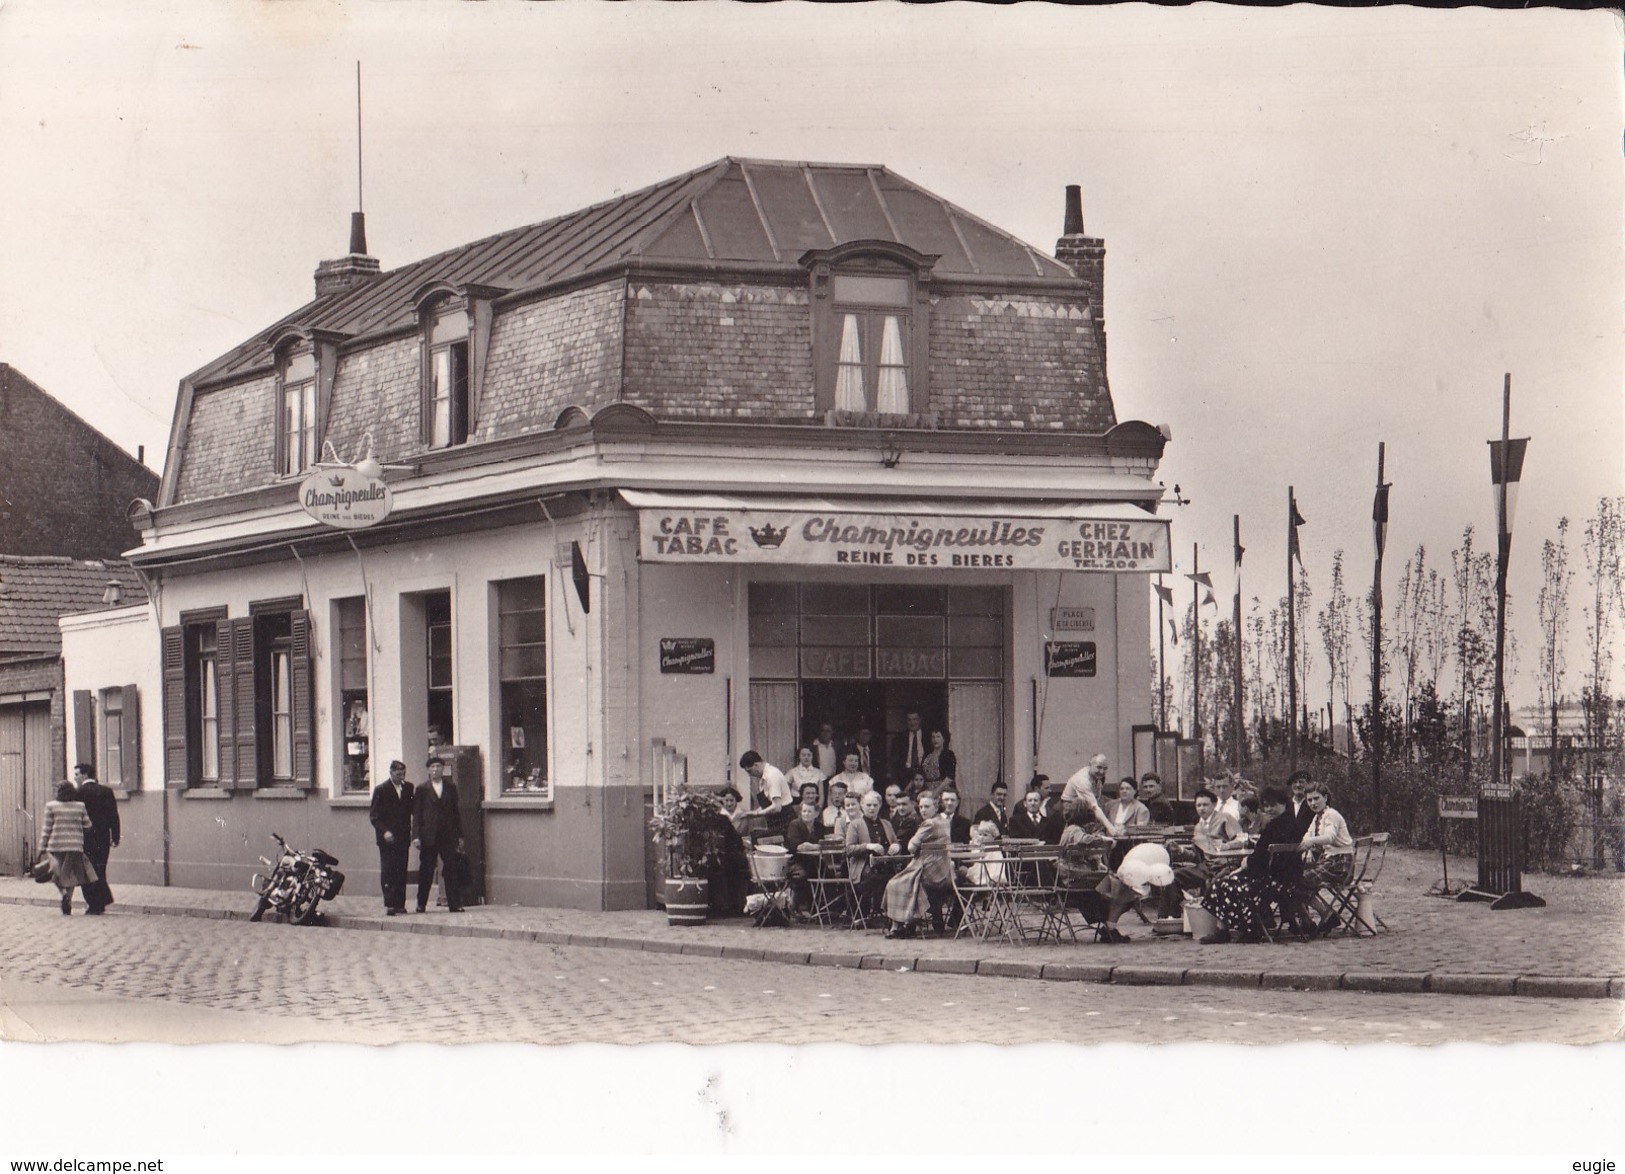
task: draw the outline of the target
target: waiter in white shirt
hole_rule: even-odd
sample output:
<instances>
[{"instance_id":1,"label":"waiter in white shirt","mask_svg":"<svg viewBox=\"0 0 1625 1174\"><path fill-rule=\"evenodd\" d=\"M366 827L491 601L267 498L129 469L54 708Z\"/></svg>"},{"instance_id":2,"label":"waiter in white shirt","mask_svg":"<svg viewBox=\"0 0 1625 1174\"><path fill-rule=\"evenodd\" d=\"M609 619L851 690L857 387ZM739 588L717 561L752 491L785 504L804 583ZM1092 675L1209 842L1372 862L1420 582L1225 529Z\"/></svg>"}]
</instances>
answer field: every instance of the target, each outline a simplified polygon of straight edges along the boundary
<instances>
[{"instance_id":1,"label":"waiter in white shirt","mask_svg":"<svg viewBox=\"0 0 1625 1174\"><path fill-rule=\"evenodd\" d=\"M744 752L738 765L753 777L754 782L755 806L776 813L789 805L793 798L789 783L784 773L765 761L757 751L751 750Z\"/></svg>"}]
</instances>

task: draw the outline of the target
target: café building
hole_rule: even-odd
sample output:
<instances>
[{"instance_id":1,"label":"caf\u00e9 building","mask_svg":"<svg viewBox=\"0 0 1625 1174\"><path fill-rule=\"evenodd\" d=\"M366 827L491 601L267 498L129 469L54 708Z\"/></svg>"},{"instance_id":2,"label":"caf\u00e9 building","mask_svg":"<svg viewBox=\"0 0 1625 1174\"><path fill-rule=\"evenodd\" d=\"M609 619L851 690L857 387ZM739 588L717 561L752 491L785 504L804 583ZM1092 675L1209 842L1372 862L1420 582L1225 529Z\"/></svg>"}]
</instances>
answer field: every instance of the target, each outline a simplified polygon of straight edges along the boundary
<instances>
[{"instance_id":1,"label":"caf\u00e9 building","mask_svg":"<svg viewBox=\"0 0 1625 1174\"><path fill-rule=\"evenodd\" d=\"M748 748L784 769L826 722L843 742L870 728L878 773L894 770L908 713L949 735L966 801L978 805L998 779L1018 790L1037 769L1062 777L1100 750L1128 769L1132 728L1151 713L1147 576L1170 567L1167 523L1156 515L1164 432L1116 417L1106 374L1101 240L1085 235L1077 189L1068 189L1061 240L1051 256L881 166L726 159L595 206L386 271L369 255L357 220L348 255L317 268L315 298L182 381L159 499L135 509L142 545L129 555L150 586L143 784L125 817L163 825L152 869L176 885L240 888L272 830L339 855L356 893L377 891L367 792L397 757L415 780L432 745L453 758L480 891L487 901L616 910L647 905L659 874L645 830L650 803L679 777L705 787L750 781L734 765ZM75 680L95 688L95 622L74 630ZM134 617L121 613L116 639L132 642Z\"/></svg>"}]
</instances>

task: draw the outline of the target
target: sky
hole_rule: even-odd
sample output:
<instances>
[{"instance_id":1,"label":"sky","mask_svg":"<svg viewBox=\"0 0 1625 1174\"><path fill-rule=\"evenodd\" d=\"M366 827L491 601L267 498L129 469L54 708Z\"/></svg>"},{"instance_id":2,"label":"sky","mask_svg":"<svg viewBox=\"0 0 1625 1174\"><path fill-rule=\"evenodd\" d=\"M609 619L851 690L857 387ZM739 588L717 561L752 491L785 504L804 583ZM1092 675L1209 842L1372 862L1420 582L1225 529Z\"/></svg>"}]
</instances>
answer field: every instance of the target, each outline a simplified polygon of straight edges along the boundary
<instances>
[{"instance_id":1,"label":"sky","mask_svg":"<svg viewBox=\"0 0 1625 1174\"><path fill-rule=\"evenodd\" d=\"M343 254L356 197L355 61L363 61L365 202L370 250L387 269L509 227L540 221L728 156L880 163L1048 252L1061 231L1064 184L1081 184L1086 228L1106 241L1105 311L1117 414L1171 427L1163 478L1192 502L1172 509L1177 571L1188 571L1192 542L1228 603L1232 514L1242 515L1247 597L1283 591L1287 486L1297 488L1306 562L1320 600L1334 549L1367 568L1377 442L1384 441L1393 489L1388 584L1418 542L1442 558L1466 526L1493 527L1485 441L1499 435L1502 376L1512 373L1514 435L1532 436L1513 549L1514 623L1531 665L1540 539L1625 486L1621 345L1621 39L1611 12L1059 7L429 3L126 4L4 0L0 17L0 357L158 468L180 378L309 299L316 262ZM1213 1056L1165 1052L1135 1068L1122 1048L1088 1065L1152 1085L1183 1062L1213 1072ZM81 1060L118 1070L119 1104L185 1103L130 1096L153 1081L148 1053ZM441 1083L481 1088L488 1049L432 1058ZM338 1112L330 1104L287 1139L245 1124L221 1148L291 1145ZM1468 1130L1395 1134L1386 1119L1366 1140L1476 1149ZM1432 1088L1473 1087L1476 1050L1453 1050ZM1539 1070L1557 1078L1567 1062L1548 1049ZM242 1112L264 1116L245 1080ZM1498 1138L1491 1097L1479 1128ZM1428 1098L1412 1098L1424 1132ZM1380 1052L1390 1088L1395 1052Z\"/></svg>"},{"instance_id":2,"label":"sky","mask_svg":"<svg viewBox=\"0 0 1625 1174\"><path fill-rule=\"evenodd\" d=\"M1191 570L1193 542L1229 614L1232 515L1241 514L1246 600L1284 594L1286 491L1296 487L1306 565L1321 606L1334 550L1345 550L1352 583L1370 583L1370 506L1380 440L1393 486L1387 588L1418 543L1443 567L1464 526L1493 530L1486 440L1499 435L1503 376L1512 374L1512 434L1532 436L1512 546L1512 626L1521 649L1513 702L1533 701L1540 543L1568 515L1576 568L1579 532L1599 495L1623 492L1620 24L1609 12L1057 7L326 3L114 5L13 0L0 8L0 355L155 468L160 467L179 379L309 298L316 262L343 254L356 193L355 63L362 61L364 196L370 250L387 269L502 229L542 220L728 156L881 163L1048 252L1061 231L1063 185L1080 183L1087 232L1105 238L1109 374L1120 419L1141 418L1172 429L1161 478L1192 504L1170 507L1177 573ZM1570 665L1580 664L1583 624L1571 622ZM1305 694L1325 703L1323 667Z\"/></svg>"}]
</instances>

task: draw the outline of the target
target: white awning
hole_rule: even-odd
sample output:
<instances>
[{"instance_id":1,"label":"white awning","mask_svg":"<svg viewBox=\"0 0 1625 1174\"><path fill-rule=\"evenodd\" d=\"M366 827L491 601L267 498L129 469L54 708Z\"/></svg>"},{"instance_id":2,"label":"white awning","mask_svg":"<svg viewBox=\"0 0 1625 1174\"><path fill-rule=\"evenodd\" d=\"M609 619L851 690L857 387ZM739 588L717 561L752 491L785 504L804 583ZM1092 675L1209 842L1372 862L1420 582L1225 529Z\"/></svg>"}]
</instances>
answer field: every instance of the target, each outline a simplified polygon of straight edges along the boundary
<instances>
[{"instance_id":1,"label":"white awning","mask_svg":"<svg viewBox=\"0 0 1625 1174\"><path fill-rule=\"evenodd\" d=\"M619 493L639 515L639 559L656 563L726 563L1091 571L1113 573L1152 573L1171 570L1169 523L1131 506L1081 502L1045 504L984 500L963 501L809 497L778 495L682 494L622 488Z\"/></svg>"}]
</instances>

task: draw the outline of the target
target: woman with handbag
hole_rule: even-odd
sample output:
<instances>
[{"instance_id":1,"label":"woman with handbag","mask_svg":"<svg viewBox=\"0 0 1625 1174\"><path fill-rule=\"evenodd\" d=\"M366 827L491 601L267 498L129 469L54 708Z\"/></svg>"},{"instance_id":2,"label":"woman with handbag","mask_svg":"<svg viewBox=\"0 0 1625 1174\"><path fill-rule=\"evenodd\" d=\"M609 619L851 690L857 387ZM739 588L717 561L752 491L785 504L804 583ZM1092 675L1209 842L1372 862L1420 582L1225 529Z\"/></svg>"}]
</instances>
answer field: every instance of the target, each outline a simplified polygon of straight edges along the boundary
<instances>
[{"instance_id":1,"label":"woman with handbag","mask_svg":"<svg viewBox=\"0 0 1625 1174\"><path fill-rule=\"evenodd\" d=\"M90 829L90 819L74 785L64 780L56 786L55 800L47 804L41 836L41 851L51 855L53 878L62 895L60 907L63 915L70 915L74 888L95 883L99 877L85 852L85 833Z\"/></svg>"}]
</instances>

